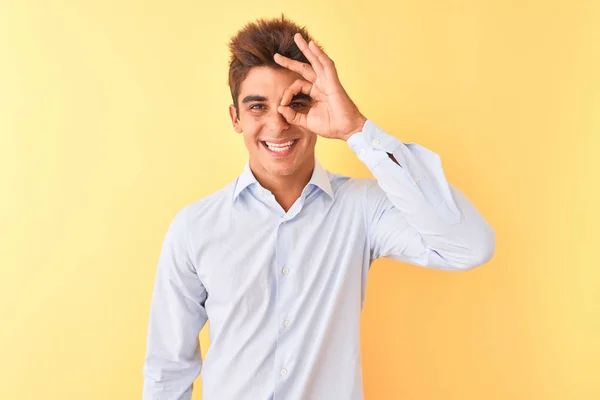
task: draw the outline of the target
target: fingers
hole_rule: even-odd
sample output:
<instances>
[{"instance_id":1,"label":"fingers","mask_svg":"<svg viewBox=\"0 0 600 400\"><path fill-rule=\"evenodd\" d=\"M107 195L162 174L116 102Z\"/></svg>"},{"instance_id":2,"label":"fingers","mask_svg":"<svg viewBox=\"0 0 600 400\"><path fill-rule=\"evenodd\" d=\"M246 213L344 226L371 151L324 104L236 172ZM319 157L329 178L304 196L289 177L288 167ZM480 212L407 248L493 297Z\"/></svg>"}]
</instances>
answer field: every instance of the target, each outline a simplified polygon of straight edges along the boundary
<instances>
[{"instance_id":1,"label":"fingers","mask_svg":"<svg viewBox=\"0 0 600 400\"><path fill-rule=\"evenodd\" d=\"M311 47L316 48L317 46L311 41L312 45L310 48L309 45L299 32L294 35L295 43L309 61L310 65L299 61L293 60L278 53L274 54L274 61L280 65L300 74L308 81L314 83L317 76L325 74L323 66L311 48Z\"/></svg>"},{"instance_id":2,"label":"fingers","mask_svg":"<svg viewBox=\"0 0 600 400\"><path fill-rule=\"evenodd\" d=\"M333 81L338 81L338 76L337 71L334 63L332 59L321 49L312 41L308 45L311 51L316 55L320 63L323 67L325 74L327 78Z\"/></svg>"},{"instance_id":3,"label":"fingers","mask_svg":"<svg viewBox=\"0 0 600 400\"><path fill-rule=\"evenodd\" d=\"M294 35L294 40L298 47L310 62L315 72L318 76L323 74L323 66L317 57L309 47L308 43L305 40L299 32Z\"/></svg>"},{"instance_id":4,"label":"fingers","mask_svg":"<svg viewBox=\"0 0 600 400\"><path fill-rule=\"evenodd\" d=\"M299 125L306 128L306 113L298 112L289 106L294 96L299 93L310 94L313 84L310 82L303 79L298 79L291 84L284 92L278 110L290 124Z\"/></svg>"},{"instance_id":5,"label":"fingers","mask_svg":"<svg viewBox=\"0 0 600 400\"><path fill-rule=\"evenodd\" d=\"M300 113L287 106L281 106L281 104L278 108L278 112L282 114L288 123L306 128L307 126L307 118L306 114Z\"/></svg>"},{"instance_id":6,"label":"fingers","mask_svg":"<svg viewBox=\"0 0 600 400\"><path fill-rule=\"evenodd\" d=\"M293 97L299 93L303 93L309 95L311 91L313 85L311 82L301 79L297 79L284 91L280 105L285 106L289 105Z\"/></svg>"},{"instance_id":7,"label":"fingers","mask_svg":"<svg viewBox=\"0 0 600 400\"><path fill-rule=\"evenodd\" d=\"M304 63L299 61L293 60L278 53L276 53L274 57L274 61L278 64L293 71L298 73L302 76L308 81L314 83L316 79L316 74L314 70L311 65Z\"/></svg>"}]
</instances>

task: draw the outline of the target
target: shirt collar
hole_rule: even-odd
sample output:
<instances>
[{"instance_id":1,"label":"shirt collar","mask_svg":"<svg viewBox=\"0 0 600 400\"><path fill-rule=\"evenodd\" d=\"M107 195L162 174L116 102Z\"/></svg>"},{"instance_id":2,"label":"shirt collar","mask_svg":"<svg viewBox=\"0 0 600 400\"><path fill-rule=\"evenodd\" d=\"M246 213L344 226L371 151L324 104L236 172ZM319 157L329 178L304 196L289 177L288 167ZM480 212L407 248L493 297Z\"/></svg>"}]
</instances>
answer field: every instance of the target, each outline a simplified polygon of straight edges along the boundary
<instances>
[{"instance_id":1,"label":"shirt collar","mask_svg":"<svg viewBox=\"0 0 600 400\"><path fill-rule=\"evenodd\" d=\"M324 192L329 195L331 199L334 199L334 194L330 182L328 173L322 166L319 161L315 158L315 167L310 180L307 186L312 184L319 188ZM233 201L235 202L240 193L252 184L258 182L255 177L250 168L248 159L240 176L237 178L234 190Z\"/></svg>"}]
</instances>

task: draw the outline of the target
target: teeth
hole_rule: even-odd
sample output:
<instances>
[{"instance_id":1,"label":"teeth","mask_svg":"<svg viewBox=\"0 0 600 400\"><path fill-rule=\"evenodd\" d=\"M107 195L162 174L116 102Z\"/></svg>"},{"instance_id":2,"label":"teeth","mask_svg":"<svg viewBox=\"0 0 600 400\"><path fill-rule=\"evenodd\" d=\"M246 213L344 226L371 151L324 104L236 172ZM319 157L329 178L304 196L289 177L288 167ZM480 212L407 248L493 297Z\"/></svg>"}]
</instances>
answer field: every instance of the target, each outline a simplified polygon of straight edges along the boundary
<instances>
[{"instance_id":1,"label":"teeth","mask_svg":"<svg viewBox=\"0 0 600 400\"><path fill-rule=\"evenodd\" d=\"M270 147L283 147L290 146L292 145L294 141L293 140L288 142L280 144L276 144L268 142L264 142Z\"/></svg>"},{"instance_id":2,"label":"teeth","mask_svg":"<svg viewBox=\"0 0 600 400\"><path fill-rule=\"evenodd\" d=\"M279 148L273 148L269 147L270 150L276 152L283 152L290 148L292 146L287 146L289 147Z\"/></svg>"},{"instance_id":3,"label":"teeth","mask_svg":"<svg viewBox=\"0 0 600 400\"><path fill-rule=\"evenodd\" d=\"M283 152L289 149L295 142L295 140L294 140L281 144L274 144L269 142L265 142L265 143L269 149L270 150L276 152Z\"/></svg>"}]
</instances>

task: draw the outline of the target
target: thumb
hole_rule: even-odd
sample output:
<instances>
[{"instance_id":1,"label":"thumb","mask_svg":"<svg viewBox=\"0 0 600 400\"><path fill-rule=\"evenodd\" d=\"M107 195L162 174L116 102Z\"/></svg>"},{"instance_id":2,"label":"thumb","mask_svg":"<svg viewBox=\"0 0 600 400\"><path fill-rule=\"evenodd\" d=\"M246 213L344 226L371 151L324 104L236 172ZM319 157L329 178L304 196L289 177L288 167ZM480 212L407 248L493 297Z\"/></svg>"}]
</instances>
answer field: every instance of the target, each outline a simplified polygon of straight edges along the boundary
<instances>
[{"instance_id":1,"label":"thumb","mask_svg":"<svg viewBox=\"0 0 600 400\"><path fill-rule=\"evenodd\" d=\"M291 107L287 106L283 106L279 105L277 109L279 113L283 115L286 120L289 124L300 126L306 128L306 114L301 113L294 111Z\"/></svg>"}]
</instances>

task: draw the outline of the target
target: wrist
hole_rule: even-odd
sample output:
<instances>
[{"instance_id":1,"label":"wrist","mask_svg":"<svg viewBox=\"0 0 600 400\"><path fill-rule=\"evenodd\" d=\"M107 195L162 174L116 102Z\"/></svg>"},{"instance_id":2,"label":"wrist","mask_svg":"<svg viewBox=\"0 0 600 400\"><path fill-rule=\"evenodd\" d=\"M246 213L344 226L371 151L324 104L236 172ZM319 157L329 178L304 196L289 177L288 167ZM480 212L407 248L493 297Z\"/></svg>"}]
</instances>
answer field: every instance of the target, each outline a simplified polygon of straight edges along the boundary
<instances>
[{"instance_id":1,"label":"wrist","mask_svg":"<svg viewBox=\"0 0 600 400\"><path fill-rule=\"evenodd\" d=\"M354 134L363 130L364 124L366 123L367 119L367 118L362 115L360 115L351 125L352 128L342 135L341 139L345 141L346 141Z\"/></svg>"}]
</instances>

